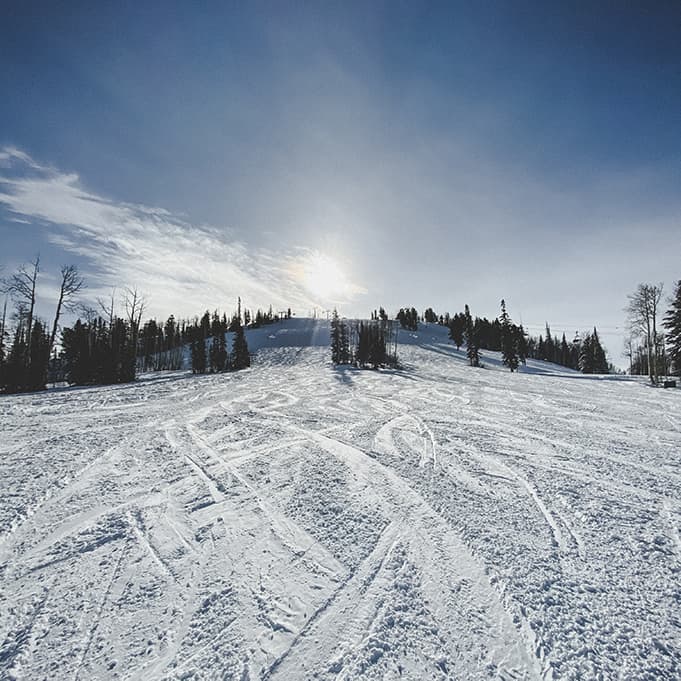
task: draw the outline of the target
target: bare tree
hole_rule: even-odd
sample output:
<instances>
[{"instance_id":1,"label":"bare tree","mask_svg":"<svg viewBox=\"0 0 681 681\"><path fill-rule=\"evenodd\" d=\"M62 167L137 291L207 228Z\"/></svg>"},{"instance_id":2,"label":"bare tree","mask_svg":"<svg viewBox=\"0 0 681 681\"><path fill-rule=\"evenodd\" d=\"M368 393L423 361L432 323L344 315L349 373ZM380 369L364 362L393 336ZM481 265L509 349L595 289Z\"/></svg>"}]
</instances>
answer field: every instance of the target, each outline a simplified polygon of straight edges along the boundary
<instances>
[{"instance_id":1,"label":"bare tree","mask_svg":"<svg viewBox=\"0 0 681 681\"><path fill-rule=\"evenodd\" d=\"M136 287L126 287L124 297L124 304L128 321L129 321L132 338L132 345L136 356L139 332L142 316L147 304L146 297L139 292Z\"/></svg>"},{"instance_id":2,"label":"bare tree","mask_svg":"<svg viewBox=\"0 0 681 681\"><path fill-rule=\"evenodd\" d=\"M33 324L34 311L36 298L36 285L40 268L40 257L36 256L34 260L29 263L29 267L22 264L15 273L3 280L2 285L3 292L9 294L15 302L18 308L22 308L26 310L25 320L26 324L27 354L30 354L31 333Z\"/></svg>"},{"instance_id":3,"label":"bare tree","mask_svg":"<svg viewBox=\"0 0 681 681\"><path fill-rule=\"evenodd\" d=\"M76 308L77 304L74 298L84 287L84 281L75 265L65 265L61 267L61 280L60 293L57 305L52 331L50 336L49 349L49 355L51 355L54 345L60 319L62 308L71 311Z\"/></svg>"},{"instance_id":4,"label":"bare tree","mask_svg":"<svg viewBox=\"0 0 681 681\"><path fill-rule=\"evenodd\" d=\"M656 384L658 380L657 358L659 345L662 339L657 330L658 307L663 293L663 283L657 285L639 284L635 292L628 296L629 303L626 309L630 328L633 334L643 337L646 347L648 359L648 370L651 383Z\"/></svg>"},{"instance_id":5,"label":"bare tree","mask_svg":"<svg viewBox=\"0 0 681 681\"><path fill-rule=\"evenodd\" d=\"M99 308L104 315L108 322L110 327L112 326L115 314L115 300L116 290L114 287L111 292L110 299L108 300L98 297L97 302Z\"/></svg>"},{"instance_id":6,"label":"bare tree","mask_svg":"<svg viewBox=\"0 0 681 681\"><path fill-rule=\"evenodd\" d=\"M144 310L147 304L146 297L143 295L135 288L126 287L124 295L124 304L128 321L132 327L134 325L139 327Z\"/></svg>"},{"instance_id":7,"label":"bare tree","mask_svg":"<svg viewBox=\"0 0 681 681\"><path fill-rule=\"evenodd\" d=\"M97 319L98 315L97 309L91 306L85 304L81 304L77 306L78 314L84 318L88 324L92 324Z\"/></svg>"}]
</instances>

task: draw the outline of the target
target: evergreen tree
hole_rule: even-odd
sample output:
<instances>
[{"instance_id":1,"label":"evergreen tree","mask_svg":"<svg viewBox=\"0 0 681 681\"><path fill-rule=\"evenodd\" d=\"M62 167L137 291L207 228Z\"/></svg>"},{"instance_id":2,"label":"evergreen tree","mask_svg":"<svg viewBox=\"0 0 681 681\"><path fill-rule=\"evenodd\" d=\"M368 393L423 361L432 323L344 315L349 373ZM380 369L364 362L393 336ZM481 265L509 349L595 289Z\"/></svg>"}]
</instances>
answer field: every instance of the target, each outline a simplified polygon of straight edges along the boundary
<instances>
[{"instance_id":1,"label":"evergreen tree","mask_svg":"<svg viewBox=\"0 0 681 681\"><path fill-rule=\"evenodd\" d=\"M594 326L592 338L592 346L591 350L592 354L592 363L593 373L600 374L605 374L609 373L609 366L605 351L600 342L596 327Z\"/></svg>"},{"instance_id":2,"label":"evergreen tree","mask_svg":"<svg viewBox=\"0 0 681 681\"><path fill-rule=\"evenodd\" d=\"M513 327L516 340L516 347L519 361L525 365L529 353L528 340L523 327L521 323L521 325Z\"/></svg>"},{"instance_id":3,"label":"evergreen tree","mask_svg":"<svg viewBox=\"0 0 681 681\"><path fill-rule=\"evenodd\" d=\"M250 367L251 362L247 342L245 336L244 327L239 323L236 329L235 328L232 350L232 369L239 370Z\"/></svg>"},{"instance_id":4,"label":"evergreen tree","mask_svg":"<svg viewBox=\"0 0 681 681\"><path fill-rule=\"evenodd\" d=\"M579 352L579 368L582 373L589 374L594 373L594 364L593 360L594 356L593 349L593 340L591 334L587 332L582 340Z\"/></svg>"},{"instance_id":5,"label":"evergreen tree","mask_svg":"<svg viewBox=\"0 0 681 681\"><path fill-rule=\"evenodd\" d=\"M228 368L228 355L224 333L220 333L212 338L209 354L209 363L211 372L225 372Z\"/></svg>"},{"instance_id":6,"label":"evergreen tree","mask_svg":"<svg viewBox=\"0 0 681 681\"><path fill-rule=\"evenodd\" d=\"M192 372L195 374L202 374L206 372L207 362L205 346L205 342L201 334L197 334L191 344L191 358Z\"/></svg>"},{"instance_id":7,"label":"evergreen tree","mask_svg":"<svg viewBox=\"0 0 681 681\"><path fill-rule=\"evenodd\" d=\"M674 295L670 302L670 306L664 317L664 325L667 330L667 338L669 351L669 355L672 365L672 372L674 375L681 376L681 279L676 284Z\"/></svg>"},{"instance_id":8,"label":"evergreen tree","mask_svg":"<svg viewBox=\"0 0 681 681\"><path fill-rule=\"evenodd\" d=\"M431 306L425 310L424 314L424 318L425 322L430 323L438 323L438 318Z\"/></svg>"},{"instance_id":9,"label":"evergreen tree","mask_svg":"<svg viewBox=\"0 0 681 681\"><path fill-rule=\"evenodd\" d=\"M466 303L464 312L465 318L465 339L467 347L467 356L471 366L479 367L479 348L477 335L475 327L468 305Z\"/></svg>"},{"instance_id":10,"label":"evergreen tree","mask_svg":"<svg viewBox=\"0 0 681 681\"><path fill-rule=\"evenodd\" d=\"M570 367L570 352L569 347L566 340L565 333L563 333L560 345L560 356L559 363L563 366Z\"/></svg>"},{"instance_id":11,"label":"evergreen tree","mask_svg":"<svg viewBox=\"0 0 681 681\"><path fill-rule=\"evenodd\" d=\"M402 328L413 331L418 331L418 314L415 308L401 308L396 316Z\"/></svg>"},{"instance_id":12,"label":"evergreen tree","mask_svg":"<svg viewBox=\"0 0 681 681\"><path fill-rule=\"evenodd\" d=\"M69 383L79 385L120 383L134 381L136 374L134 333L128 320L114 318L110 324L99 318L87 323L77 320L72 328L65 328L62 333L62 356L66 379Z\"/></svg>"},{"instance_id":13,"label":"evergreen tree","mask_svg":"<svg viewBox=\"0 0 681 681\"><path fill-rule=\"evenodd\" d=\"M9 351L7 360L4 369L4 390L8 393L15 393L23 390L25 381L26 366L27 346L24 325L20 323L16 329L13 341Z\"/></svg>"},{"instance_id":14,"label":"evergreen tree","mask_svg":"<svg viewBox=\"0 0 681 681\"><path fill-rule=\"evenodd\" d=\"M544 355L541 359L551 362L555 362L555 348L550 329L548 322L546 324L546 335L543 347Z\"/></svg>"},{"instance_id":15,"label":"evergreen tree","mask_svg":"<svg viewBox=\"0 0 681 681\"><path fill-rule=\"evenodd\" d=\"M62 352L65 364L66 378L71 385L85 385L89 383L92 369L90 361L90 337L89 328L78 319L72 327L63 329L62 334Z\"/></svg>"},{"instance_id":16,"label":"evergreen tree","mask_svg":"<svg viewBox=\"0 0 681 681\"><path fill-rule=\"evenodd\" d=\"M355 356L357 362L360 367L366 366L369 361L370 351L370 341L368 329L368 325L363 322L360 322L358 330L358 336Z\"/></svg>"},{"instance_id":17,"label":"evergreen tree","mask_svg":"<svg viewBox=\"0 0 681 681\"><path fill-rule=\"evenodd\" d=\"M349 337L349 332L347 327L345 323L341 322L340 327L340 364L349 364L351 360L350 344Z\"/></svg>"},{"instance_id":18,"label":"evergreen tree","mask_svg":"<svg viewBox=\"0 0 681 681\"><path fill-rule=\"evenodd\" d=\"M517 349L517 335L514 330L513 326L507 312L506 307L505 300L501 299L501 314L499 318L501 329L501 351L503 364L509 367L512 373L518 368L519 361Z\"/></svg>"},{"instance_id":19,"label":"evergreen tree","mask_svg":"<svg viewBox=\"0 0 681 681\"><path fill-rule=\"evenodd\" d=\"M332 361L335 366L343 363L342 351L341 326L342 326L336 309L334 308L331 323L331 349Z\"/></svg>"},{"instance_id":20,"label":"evergreen tree","mask_svg":"<svg viewBox=\"0 0 681 681\"><path fill-rule=\"evenodd\" d=\"M456 344L457 350L459 350L464 341L464 337L466 326L466 320L465 315L458 313L451 318L449 325L449 338Z\"/></svg>"},{"instance_id":21,"label":"evergreen tree","mask_svg":"<svg viewBox=\"0 0 681 681\"><path fill-rule=\"evenodd\" d=\"M386 357L386 349L385 338L382 326L378 324L373 324L368 327L369 335L369 352L368 361L375 369L385 365Z\"/></svg>"},{"instance_id":22,"label":"evergreen tree","mask_svg":"<svg viewBox=\"0 0 681 681\"><path fill-rule=\"evenodd\" d=\"M30 348L26 370L25 389L31 391L42 390L46 389L47 369L50 347L50 339L42 322L35 318L31 332L31 337Z\"/></svg>"}]
</instances>

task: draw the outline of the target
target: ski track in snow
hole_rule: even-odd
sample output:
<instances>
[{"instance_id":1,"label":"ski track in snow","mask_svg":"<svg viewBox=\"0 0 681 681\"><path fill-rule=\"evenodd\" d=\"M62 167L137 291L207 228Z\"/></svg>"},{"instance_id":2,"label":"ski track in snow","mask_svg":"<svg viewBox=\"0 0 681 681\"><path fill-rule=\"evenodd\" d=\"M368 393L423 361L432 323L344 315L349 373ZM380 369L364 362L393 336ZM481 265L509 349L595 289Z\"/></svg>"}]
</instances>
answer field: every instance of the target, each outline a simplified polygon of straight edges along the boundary
<instances>
[{"instance_id":1,"label":"ski track in snow","mask_svg":"<svg viewBox=\"0 0 681 681\"><path fill-rule=\"evenodd\" d=\"M326 347L296 347L327 343L323 325L293 319L290 328L268 329L253 368L236 374L190 378L183 372L146 377L136 384L0 398L0 678L143 679L561 679L681 679L681 441L679 392L654 390L634 381L589 379L535 362L521 375L498 370L495 353L485 353L486 369L475 370L446 342L446 330L433 326L410 336L400 350L405 370L373 372L330 367Z\"/></svg>"}]
</instances>

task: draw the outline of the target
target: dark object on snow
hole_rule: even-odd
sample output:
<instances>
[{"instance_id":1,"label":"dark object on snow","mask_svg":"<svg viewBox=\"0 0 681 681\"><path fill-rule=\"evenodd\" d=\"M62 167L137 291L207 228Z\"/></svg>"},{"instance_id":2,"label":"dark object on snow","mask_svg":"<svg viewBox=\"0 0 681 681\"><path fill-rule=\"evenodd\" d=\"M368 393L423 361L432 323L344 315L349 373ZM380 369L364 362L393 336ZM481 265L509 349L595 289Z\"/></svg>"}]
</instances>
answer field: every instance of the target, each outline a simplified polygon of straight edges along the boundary
<instances>
[{"instance_id":1,"label":"dark object on snow","mask_svg":"<svg viewBox=\"0 0 681 681\"><path fill-rule=\"evenodd\" d=\"M663 384L664 389L665 388L676 388L676 380L665 380Z\"/></svg>"}]
</instances>

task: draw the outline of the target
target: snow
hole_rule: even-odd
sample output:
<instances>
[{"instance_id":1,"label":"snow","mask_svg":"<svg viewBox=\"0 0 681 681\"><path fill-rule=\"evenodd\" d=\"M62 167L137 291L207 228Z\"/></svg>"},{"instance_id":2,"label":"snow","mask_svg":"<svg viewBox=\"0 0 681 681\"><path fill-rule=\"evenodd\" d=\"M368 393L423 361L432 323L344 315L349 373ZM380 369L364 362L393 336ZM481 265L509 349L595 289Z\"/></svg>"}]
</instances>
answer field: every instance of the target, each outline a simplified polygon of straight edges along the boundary
<instances>
[{"instance_id":1,"label":"snow","mask_svg":"<svg viewBox=\"0 0 681 681\"><path fill-rule=\"evenodd\" d=\"M149 374L133 385L62 390L0 398L0 678L143 679L502 679L673 678L681 677L681 419L681 391L651 389L641 382L614 377L587 377L536 361L516 375L504 370L496 353L483 353L484 369L472 369L446 339L446 329L424 325L417 333L400 333L402 370L366 371L330 366L327 322L295 319L247 333L257 356L251 369L232 374L193 377L186 372Z\"/></svg>"}]
</instances>

